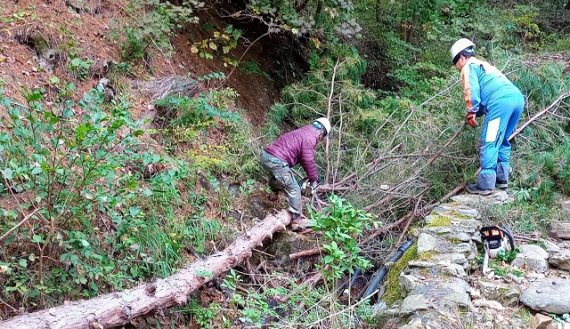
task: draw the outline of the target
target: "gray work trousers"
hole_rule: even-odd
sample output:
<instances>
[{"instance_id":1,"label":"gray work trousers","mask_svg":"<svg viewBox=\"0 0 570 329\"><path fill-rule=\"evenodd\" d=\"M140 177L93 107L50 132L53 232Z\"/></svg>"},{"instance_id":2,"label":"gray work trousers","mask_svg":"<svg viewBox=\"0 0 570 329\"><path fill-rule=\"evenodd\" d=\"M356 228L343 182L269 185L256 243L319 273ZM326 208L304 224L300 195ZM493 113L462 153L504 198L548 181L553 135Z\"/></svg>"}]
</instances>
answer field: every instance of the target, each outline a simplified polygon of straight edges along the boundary
<instances>
[{"instance_id":1,"label":"gray work trousers","mask_svg":"<svg viewBox=\"0 0 570 329\"><path fill-rule=\"evenodd\" d=\"M295 214L302 214L301 195L301 190L299 185L294 177L290 168L286 162L264 151L261 153L261 162L262 166L269 176L269 182L270 186L273 191L278 191L282 190L286 193L288 201L288 211Z\"/></svg>"}]
</instances>

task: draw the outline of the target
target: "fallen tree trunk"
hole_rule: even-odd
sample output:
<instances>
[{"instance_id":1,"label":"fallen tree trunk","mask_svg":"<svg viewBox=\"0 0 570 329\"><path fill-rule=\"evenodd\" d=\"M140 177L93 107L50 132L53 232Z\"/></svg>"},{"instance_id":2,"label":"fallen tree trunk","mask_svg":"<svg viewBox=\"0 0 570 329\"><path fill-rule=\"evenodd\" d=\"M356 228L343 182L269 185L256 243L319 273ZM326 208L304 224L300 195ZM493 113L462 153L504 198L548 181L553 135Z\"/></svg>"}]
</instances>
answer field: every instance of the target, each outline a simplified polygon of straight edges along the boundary
<instances>
[{"instance_id":1,"label":"fallen tree trunk","mask_svg":"<svg viewBox=\"0 0 570 329\"><path fill-rule=\"evenodd\" d=\"M184 305L187 301L187 296L217 276L237 265L252 254L252 249L261 245L264 239L272 237L273 233L283 230L290 223L291 217L285 209L276 214L267 216L264 220L239 237L227 248L223 251L192 263L171 276L164 279L159 279L152 283L146 283L125 291L111 293L92 299L68 303L60 306L32 313L20 315L0 323L0 328L6 329L39 328L45 329L106 328L127 324L133 318L148 314L154 311L177 305Z\"/></svg>"}]
</instances>

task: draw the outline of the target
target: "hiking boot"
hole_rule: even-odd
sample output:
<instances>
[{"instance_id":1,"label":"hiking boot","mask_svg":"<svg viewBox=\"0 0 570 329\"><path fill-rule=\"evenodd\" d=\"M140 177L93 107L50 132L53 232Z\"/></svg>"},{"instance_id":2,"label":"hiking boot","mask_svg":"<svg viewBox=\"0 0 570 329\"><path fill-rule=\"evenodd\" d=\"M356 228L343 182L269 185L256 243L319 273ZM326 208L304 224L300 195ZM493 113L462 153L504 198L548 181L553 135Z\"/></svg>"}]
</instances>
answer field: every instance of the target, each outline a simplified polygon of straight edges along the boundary
<instances>
[{"instance_id":1,"label":"hiking boot","mask_svg":"<svg viewBox=\"0 0 570 329\"><path fill-rule=\"evenodd\" d=\"M476 184L469 184L466 186L466 190L471 194L474 194L486 196L490 195L494 191L490 190L484 190L477 187Z\"/></svg>"},{"instance_id":2,"label":"hiking boot","mask_svg":"<svg viewBox=\"0 0 570 329\"><path fill-rule=\"evenodd\" d=\"M496 183L496 188L503 190L507 190L508 188L508 182L504 180L497 180Z\"/></svg>"},{"instance_id":3,"label":"hiking boot","mask_svg":"<svg viewBox=\"0 0 570 329\"><path fill-rule=\"evenodd\" d=\"M294 221L300 217L300 214L299 213L295 213L290 211L289 212L291 216L291 222L293 222Z\"/></svg>"}]
</instances>

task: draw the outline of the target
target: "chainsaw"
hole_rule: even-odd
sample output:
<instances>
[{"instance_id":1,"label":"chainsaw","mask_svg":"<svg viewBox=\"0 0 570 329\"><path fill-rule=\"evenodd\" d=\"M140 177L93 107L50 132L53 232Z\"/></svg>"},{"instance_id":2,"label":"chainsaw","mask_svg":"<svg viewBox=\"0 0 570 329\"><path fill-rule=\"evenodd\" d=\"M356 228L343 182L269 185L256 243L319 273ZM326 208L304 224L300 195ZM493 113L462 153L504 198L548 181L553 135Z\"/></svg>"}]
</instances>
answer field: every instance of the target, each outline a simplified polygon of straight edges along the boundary
<instances>
[{"instance_id":1,"label":"chainsaw","mask_svg":"<svg viewBox=\"0 0 570 329\"><path fill-rule=\"evenodd\" d=\"M488 266L489 258L496 258L500 251L507 252L515 250L514 239L509 231L498 226L487 226L480 229L481 238L484 248L484 255L482 272L484 276L490 271Z\"/></svg>"}]
</instances>

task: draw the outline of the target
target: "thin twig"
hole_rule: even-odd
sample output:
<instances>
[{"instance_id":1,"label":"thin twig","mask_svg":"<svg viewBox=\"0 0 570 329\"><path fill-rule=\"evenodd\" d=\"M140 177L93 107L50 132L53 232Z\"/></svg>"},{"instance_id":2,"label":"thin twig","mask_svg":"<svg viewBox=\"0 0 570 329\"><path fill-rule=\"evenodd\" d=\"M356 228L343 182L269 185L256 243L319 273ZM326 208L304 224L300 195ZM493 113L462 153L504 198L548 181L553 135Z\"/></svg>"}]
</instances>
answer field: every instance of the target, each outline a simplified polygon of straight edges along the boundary
<instances>
[{"instance_id":1,"label":"thin twig","mask_svg":"<svg viewBox=\"0 0 570 329\"><path fill-rule=\"evenodd\" d=\"M322 253L323 249L319 247L311 249L310 249L290 254L289 257L292 260L303 257L305 257L317 255Z\"/></svg>"},{"instance_id":2,"label":"thin twig","mask_svg":"<svg viewBox=\"0 0 570 329\"><path fill-rule=\"evenodd\" d=\"M7 306L9 308L14 312L18 312L18 310L9 304L4 301L4 300L0 298L0 303Z\"/></svg>"},{"instance_id":3,"label":"thin twig","mask_svg":"<svg viewBox=\"0 0 570 329\"><path fill-rule=\"evenodd\" d=\"M413 212L412 212L399 219L395 222L377 229L369 234L368 235L364 240L358 244L363 245L367 243L379 235L387 233L387 232L396 227L400 225L406 221L411 217L413 217Z\"/></svg>"},{"instance_id":4,"label":"thin twig","mask_svg":"<svg viewBox=\"0 0 570 329\"><path fill-rule=\"evenodd\" d=\"M4 240L6 238L14 231L17 229L29 220L35 213L39 211L39 208L35 208L32 212L27 215L17 224L5 233L4 235L0 236L0 242Z\"/></svg>"},{"instance_id":5,"label":"thin twig","mask_svg":"<svg viewBox=\"0 0 570 329\"><path fill-rule=\"evenodd\" d=\"M253 45L264 37L270 34L270 32L266 32L254 40L246 49L242 54L235 65L227 76L220 83L216 88L219 88L227 81L237 68L246 54L251 48Z\"/></svg>"},{"instance_id":6,"label":"thin twig","mask_svg":"<svg viewBox=\"0 0 570 329\"><path fill-rule=\"evenodd\" d=\"M417 178L421 171L433 163L437 159L438 159L445 149L455 140L460 136L463 131L463 126L460 127L444 144L427 162L416 170L409 178L402 182L392 187L387 193L394 192L401 188L405 184L409 183ZM379 206L393 199L394 195L389 195L385 197L380 199L376 202L363 208L364 210L369 211L374 208Z\"/></svg>"},{"instance_id":7,"label":"thin twig","mask_svg":"<svg viewBox=\"0 0 570 329\"><path fill-rule=\"evenodd\" d=\"M365 166L369 169L368 170L361 179L358 180L358 182L361 182L363 178L376 172L377 170L376 168L381 161L385 159L390 156L383 156L385 157L381 157L377 158ZM354 178L358 174L354 170L353 172L345 177L340 181L333 186L332 189L342 190L347 188L342 188L341 186L345 184L350 180ZM401 143L392 148L388 153L388 154L392 153L396 150L401 147Z\"/></svg>"},{"instance_id":8,"label":"thin twig","mask_svg":"<svg viewBox=\"0 0 570 329\"><path fill-rule=\"evenodd\" d=\"M357 307L359 305L363 303L368 301L368 299L375 295L378 291L378 289L371 294L367 297L362 299L358 302L344 309L329 315L314 322L308 325L307 328L311 328L317 324L318 324L323 321L334 317L338 315L346 312Z\"/></svg>"},{"instance_id":9,"label":"thin twig","mask_svg":"<svg viewBox=\"0 0 570 329\"><path fill-rule=\"evenodd\" d=\"M417 209L418 211L418 207L421 202L423 198L423 194L427 192L430 188L431 187L428 187L421 192L419 197L417 201L414 206L413 214L407 221L398 239L397 244L399 246L402 242L412 221L418 216Z\"/></svg>"},{"instance_id":10,"label":"thin twig","mask_svg":"<svg viewBox=\"0 0 570 329\"><path fill-rule=\"evenodd\" d=\"M342 136L343 123L342 108L342 103L339 99L339 117L340 115L339 127L338 132L339 130L338 136L338 150L337 155L336 164L333 175L332 176L332 185L334 186L338 174L338 170L340 167L340 159L341 151L340 153L341 148Z\"/></svg>"},{"instance_id":11,"label":"thin twig","mask_svg":"<svg viewBox=\"0 0 570 329\"><path fill-rule=\"evenodd\" d=\"M330 93L329 94L327 104L327 113L326 117L330 122L330 118L332 109L332 101L334 93L334 90L336 75L338 67L344 63L345 62L339 63L339 62L338 58L333 69L333 73L332 73ZM327 160L327 165L325 178L325 182L328 182L329 170L329 164L328 159L330 144L330 139L326 138L325 152L325 156Z\"/></svg>"},{"instance_id":12,"label":"thin twig","mask_svg":"<svg viewBox=\"0 0 570 329\"><path fill-rule=\"evenodd\" d=\"M274 258L277 256L271 254L255 248L253 248L253 251L257 252L264 255Z\"/></svg>"},{"instance_id":13,"label":"thin twig","mask_svg":"<svg viewBox=\"0 0 570 329\"><path fill-rule=\"evenodd\" d=\"M509 141L521 132L529 125L536 120L547 113L554 107L556 106L565 99L569 97L570 97L570 92L565 92L567 93L562 93L558 98L547 107L539 112L535 114L535 115L522 125L509 137Z\"/></svg>"}]
</instances>

